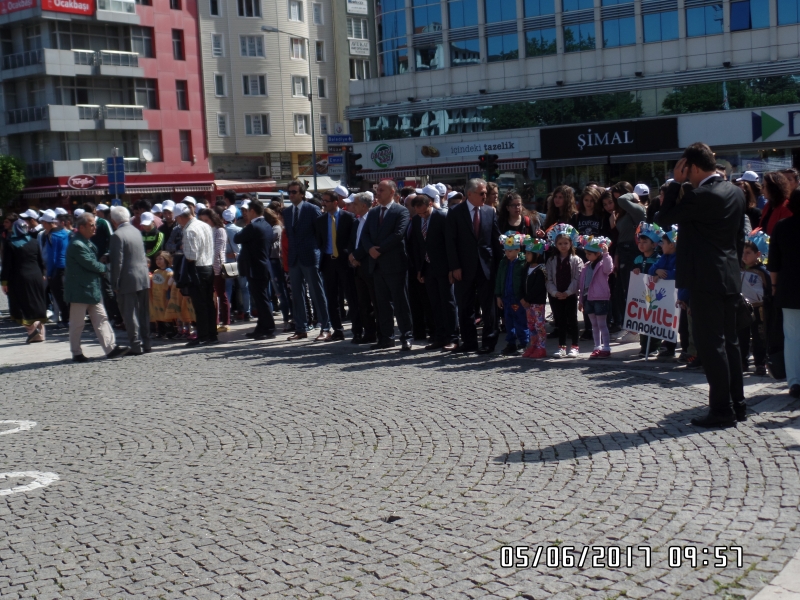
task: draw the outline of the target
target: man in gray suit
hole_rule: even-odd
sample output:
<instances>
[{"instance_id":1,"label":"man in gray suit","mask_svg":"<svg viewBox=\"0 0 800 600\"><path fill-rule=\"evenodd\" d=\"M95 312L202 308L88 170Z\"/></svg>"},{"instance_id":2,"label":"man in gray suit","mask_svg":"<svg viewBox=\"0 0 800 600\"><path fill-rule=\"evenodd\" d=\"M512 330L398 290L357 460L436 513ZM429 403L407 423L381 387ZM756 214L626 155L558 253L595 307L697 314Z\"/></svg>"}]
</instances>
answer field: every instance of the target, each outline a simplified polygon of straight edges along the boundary
<instances>
[{"instance_id":1,"label":"man in gray suit","mask_svg":"<svg viewBox=\"0 0 800 600\"><path fill-rule=\"evenodd\" d=\"M115 292L126 330L132 355L140 355L151 350L149 323L149 290L150 284L148 264L141 234L130 222L130 214L126 208L118 206L111 209L111 220L115 230L110 242L109 258L112 288Z\"/></svg>"}]
</instances>

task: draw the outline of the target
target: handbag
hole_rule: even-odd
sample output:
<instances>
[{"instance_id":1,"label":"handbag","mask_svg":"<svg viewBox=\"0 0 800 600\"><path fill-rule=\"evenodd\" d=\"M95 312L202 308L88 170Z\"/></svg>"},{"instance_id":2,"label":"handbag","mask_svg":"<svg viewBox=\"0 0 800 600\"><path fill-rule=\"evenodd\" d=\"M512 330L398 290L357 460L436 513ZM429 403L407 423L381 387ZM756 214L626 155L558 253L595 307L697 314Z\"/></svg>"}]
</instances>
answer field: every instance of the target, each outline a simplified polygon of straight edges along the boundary
<instances>
[{"instance_id":1,"label":"handbag","mask_svg":"<svg viewBox=\"0 0 800 600\"><path fill-rule=\"evenodd\" d=\"M235 262L228 263L222 263L221 267L221 271L222 277L226 279L235 278L239 276L238 264Z\"/></svg>"}]
</instances>

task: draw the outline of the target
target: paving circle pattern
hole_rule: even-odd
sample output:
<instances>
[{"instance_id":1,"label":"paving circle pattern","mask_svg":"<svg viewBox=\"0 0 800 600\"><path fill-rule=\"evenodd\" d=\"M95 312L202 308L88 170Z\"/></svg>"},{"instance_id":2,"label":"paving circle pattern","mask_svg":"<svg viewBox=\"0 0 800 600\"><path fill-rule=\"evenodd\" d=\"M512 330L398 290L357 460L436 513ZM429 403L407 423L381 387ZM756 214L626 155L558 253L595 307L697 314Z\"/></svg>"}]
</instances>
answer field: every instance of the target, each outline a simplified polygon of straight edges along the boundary
<instances>
[{"instance_id":1,"label":"paving circle pattern","mask_svg":"<svg viewBox=\"0 0 800 600\"><path fill-rule=\"evenodd\" d=\"M698 389L664 383L646 374L583 366L557 368L501 358L443 358L429 354L357 354L333 345L259 350L244 348L43 367L33 382L26 370L0 372L0 391L10 414L37 420L37 435L6 437L0 444L0 464L22 471L32 466L60 475L57 486L0 498L0 597L72 598L128 597L277 598L346 597L509 598L749 598L774 577L799 548L800 454L768 417L757 415L738 429L704 432L687 425L690 418L704 413L705 397ZM502 568L500 548L511 545L537 547L651 547L650 567L637 550L631 566ZM704 549L742 547L742 567L729 551L727 566L669 564L671 546Z\"/></svg>"}]
</instances>

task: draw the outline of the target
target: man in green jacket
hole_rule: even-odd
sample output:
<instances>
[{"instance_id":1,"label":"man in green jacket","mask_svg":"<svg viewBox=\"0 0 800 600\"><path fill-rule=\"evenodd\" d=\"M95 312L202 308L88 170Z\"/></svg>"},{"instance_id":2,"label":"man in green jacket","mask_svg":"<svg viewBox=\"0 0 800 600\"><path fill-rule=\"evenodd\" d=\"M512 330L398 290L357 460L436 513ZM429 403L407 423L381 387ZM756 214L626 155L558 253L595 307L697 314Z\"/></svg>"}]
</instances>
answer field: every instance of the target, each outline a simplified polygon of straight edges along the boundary
<instances>
[{"instance_id":1,"label":"man in green jacket","mask_svg":"<svg viewBox=\"0 0 800 600\"><path fill-rule=\"evenodd\" d=\"M65 301L70 303L69 339L74 362L88 362L88 358L83 355L81 347L81 337L84 325L85 316L88 311L95 333L108 359L123 356L129 352L129 348L116 345L114 333L108 321L105 309L102 302L101 279L107 270L107 265L98 260L96 246L90 241L96 231L95 215L85 212L76 219L77 232L67 248L64 291Z\"/></svg>"}]
</instances>

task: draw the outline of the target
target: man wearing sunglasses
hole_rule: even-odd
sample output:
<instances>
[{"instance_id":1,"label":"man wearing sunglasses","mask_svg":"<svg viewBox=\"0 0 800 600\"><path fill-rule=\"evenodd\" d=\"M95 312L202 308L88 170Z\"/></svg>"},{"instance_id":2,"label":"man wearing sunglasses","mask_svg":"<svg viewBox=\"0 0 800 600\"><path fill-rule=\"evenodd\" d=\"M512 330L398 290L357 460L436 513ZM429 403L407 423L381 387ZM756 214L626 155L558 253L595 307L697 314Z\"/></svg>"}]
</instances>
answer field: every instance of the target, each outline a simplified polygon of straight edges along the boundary
<instances>
[{"instance_id":1,"label":"man wearing sunglasses","mask_svg":"<svg viewBox=\"0 0 800 600\"><path fill-rule=\"evenodd\" d=\"M303 289L304 282L308 284L314 309L318 318L321 330L315 341L322 342L331 340L330 325L326 298L319 269L321 255L318 241L315 232L315 223L321 212L319 208L305 200L305 187L300 181L294 180L289 183L287 190L292 206L283 210L283 216L289 248L288 258L289 272L293 295L293 313L295 325L295 332L287 341L294 341L307 338L306 310Z\"/></svg>"}]
</instances>

